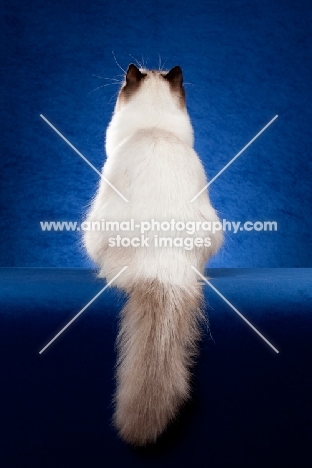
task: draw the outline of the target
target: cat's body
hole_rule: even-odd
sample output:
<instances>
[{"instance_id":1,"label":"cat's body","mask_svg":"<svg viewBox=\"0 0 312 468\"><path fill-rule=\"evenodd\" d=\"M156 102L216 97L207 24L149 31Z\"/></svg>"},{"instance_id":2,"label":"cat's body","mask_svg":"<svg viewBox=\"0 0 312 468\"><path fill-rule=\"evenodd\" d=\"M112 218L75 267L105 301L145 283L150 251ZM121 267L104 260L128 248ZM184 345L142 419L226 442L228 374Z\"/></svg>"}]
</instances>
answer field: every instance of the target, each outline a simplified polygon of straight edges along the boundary
<instances>
[{"instance_id":1,"label":"cat's body","mask_svg":"<svg viewBox=\"0 0 312 468\"><path fill-rule=\"evenodd\" d=\"M114 285L129 293L129 299L121 314L120 330L117 342L118 346L117 386L115 398L116 407L114 421L121 436L131 444L142 445L154 441L176 414L179 407L189 397L190 369L199 336L199 323L202 317L202 292L198 276L191 266L203 273L206 261L220 248L223 234L219 230L215 234L199 229L191 235L184 231L151 231L144 233L149 239L148 246L133 247L109 246L109 238L118 234L128 237L140 237L139 228L131 232L86 231L84 239L87 251L100 268L100 276L109 281L125 266L129 267L115 280ZM190 200L207 184L203 167L193 148L193 131L185 106L181 68L176 66L169 73L141 70L130 64L127 72L126 81L119 94L114 113L106 134L106 146L107 158L103 168L103 174L130 202L125 201L102 179L86 221L128 221L134 218L136 226L142 222L161 221L219 221L205 191L190 204ZM155 247L155 236L169 238L209 237L212 245L192 248L188 250L182 247Z\"/></svg>"}]
</instances>

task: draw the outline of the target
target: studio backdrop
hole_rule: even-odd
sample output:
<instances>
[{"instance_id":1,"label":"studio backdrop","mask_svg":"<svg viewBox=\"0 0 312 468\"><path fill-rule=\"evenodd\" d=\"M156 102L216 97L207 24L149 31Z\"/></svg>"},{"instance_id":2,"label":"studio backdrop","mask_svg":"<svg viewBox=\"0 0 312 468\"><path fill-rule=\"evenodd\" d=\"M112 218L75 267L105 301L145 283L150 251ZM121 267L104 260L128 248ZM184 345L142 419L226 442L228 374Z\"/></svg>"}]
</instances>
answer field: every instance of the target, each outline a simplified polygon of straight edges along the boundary
<instances>
[{"instance_id":1,"label":"studio backdrop","mask_svg":"<svg viewBox=\"0 0 312 468\"><path fill-rule=\"evenodd\" d=\"M169 69L178 64L183 70L188 109L194 129L195 149L203 162L209 181L218 175L209 187L210 197L226 229L224 246L208 266L215 267L311 267L312 228L311 211L311 131L312 119L311 100L311 9L308 1L278 0L221 2L217 0L168 2L164 0L102 1L31 1L12 0L5 6L5 20L2 24L2 65L1 198L0 265L11 267L93 267L82 247L80 225L100 179L94 168L100 171L105 160L104 143L105 134L127 66L132 62L154 69ZM219 173L236 155L237 157L224 171ZM88 165L81 154L95 167Z\"/></svg>"}]
</instances>

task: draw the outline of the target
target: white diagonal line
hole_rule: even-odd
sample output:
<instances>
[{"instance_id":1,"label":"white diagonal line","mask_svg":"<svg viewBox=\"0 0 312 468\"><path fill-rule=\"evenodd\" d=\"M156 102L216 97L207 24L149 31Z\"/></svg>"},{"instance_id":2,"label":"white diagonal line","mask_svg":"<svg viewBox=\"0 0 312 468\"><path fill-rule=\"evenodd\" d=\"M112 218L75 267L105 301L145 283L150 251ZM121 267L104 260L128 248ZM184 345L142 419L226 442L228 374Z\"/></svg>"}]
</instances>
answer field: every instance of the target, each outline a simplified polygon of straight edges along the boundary
<instances>
[{"instance_id":1,"label":"white diagonal line","mask_svg":"<svg viewBox=\"0 0 312 468\"><path fill-rule=\"evenodd\" d=\"M276 353L280 353L279 352L261 333L243 316L226 298L208 281L193 265L192 268L205 282L208 285L229 305L249 326L270 346Z\"/></svg>"},{"instance_id":2,"label":"white diagonal line","mask_svg":"<svg viewBox=\"0 0 312 468\"><path fill-rule=\"evenodd\" d=\"M75 151L92 169L110 186L124 201L129 202L129 201L116 187L99 172L92 163L69 142L49 121L49 120L45 118L41 113L40 116L57 134Z\"/></svg>"},{"instance_id":3,"label":"white diagonal line","mask_svg":"<svg viewBox=\"0 0 312 468\"><path fill-rule=\"evenodd\" d=\"M263 127L261 131L246 144L243 149L240 150L215 176L207 183L203 189L198 192L196 196L191 199L190 202L191 203L210 185L235 161L259 136L275 121L278 116L277 114L270 122Z\"/></svg>"},{"instance_id":4,"label":"white diagonal line","mask_svg":"<svg viewBox=\"0 0 312 468\"><path fill-rule=\"evenodd\" d=\"M83 308L82 310L75 315L73 319L72 318L65 327L63 327L61 331L57 333L53 339L38 353L42 354L48 347L53 342L73 323L76 319L103 293L112 283L127 267L128 269L128 265L122 268L122 270L108 283L107 283L105 287L100 290Z\"/></svg>"}]
</instances>

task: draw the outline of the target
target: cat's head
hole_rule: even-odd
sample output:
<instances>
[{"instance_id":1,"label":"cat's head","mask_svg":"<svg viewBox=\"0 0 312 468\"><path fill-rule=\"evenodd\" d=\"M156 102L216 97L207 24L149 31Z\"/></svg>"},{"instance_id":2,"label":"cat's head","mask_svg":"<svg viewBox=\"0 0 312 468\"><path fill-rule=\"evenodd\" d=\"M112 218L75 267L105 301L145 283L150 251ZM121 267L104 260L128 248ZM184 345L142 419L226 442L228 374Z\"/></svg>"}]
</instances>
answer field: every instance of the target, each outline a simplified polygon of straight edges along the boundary
<instances>
[{"instance_id":1,"label":"cat's head","mask_svg":"<svg viewBox=\"0 0 312 468\"><path fill-rule=\"evenodd\" d=\"M133 64L130 64L125 75L125 80L120 89L112 118L106 132L106 149L107 155L113 154L120 142L130 135L139 130L155 128L161 129L176 135L182 141L193 147L193 131L192 127L185 103L185 93L183 85L183 77L181 67L176 66L169 71L140 69Z\"/></svg>"},{"instance_id":2,"label":"cat's head","mask_svg":"<svg viewBox=\"0 0 312 468\"><path fill-rule=\"evenodd\" d=\"M143 104L147 106L151 105L155 110L164 106L175 107L180 110L185 110L185 91L183 85L183 76L181 66L176 66L169 71L163 71L149 70L141 68L137 68L134 64L130 64L127 70L124 82L119 92L115 110L117 111L121 110L130 104L139 103Z\"/></svg>"}]
</instances>

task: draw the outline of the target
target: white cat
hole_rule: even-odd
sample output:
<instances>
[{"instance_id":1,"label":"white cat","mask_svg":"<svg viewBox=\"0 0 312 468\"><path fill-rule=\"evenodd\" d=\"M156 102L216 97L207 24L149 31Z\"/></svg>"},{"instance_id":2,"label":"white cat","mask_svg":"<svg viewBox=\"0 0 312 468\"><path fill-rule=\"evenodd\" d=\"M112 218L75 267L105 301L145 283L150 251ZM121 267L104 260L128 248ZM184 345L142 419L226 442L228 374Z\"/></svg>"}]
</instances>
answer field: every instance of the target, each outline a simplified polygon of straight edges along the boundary
<instances>
[{"instance_id":1,"label":"white cat","mask_svg":"<svg viewBox=\"0 0 312 468\"><path fill-rule=\"evenodd\" d=\"M155 440L164 430L190 395L190 369L200 334L200 322L202 318L203 293L197 273L190 267L193 266L203 274L206 262L220 248L222 241L222 231L208 232L200 227L192 235L177 229L169 230L162 224L163 229L147 232L149 245L122 247L109 241L118 234L129 238L140 237L139 226L129 233L117 228L112 231L87 230L84 234L85 247L92 259L99 265L100 271L99 275L109 281L125 266L129 266L113 283L128 293L129 299L121 313L120 330L117 340L118 352L114 422L123 440L135 445L144 445ZM87 218L89 224L95 221L129 221L134 218L136 227L143 222L159 221L194 222L218 221L217 215L210 203L206 190L191 203L189 202L207 183L203 167L193 148L193 131L185 104L182 71L178 66L167 72L139 69L131 63L128 68L125 79L118 96L113 116L106 133L106 149L107 157L102 173L129 202L125 202L102 178ZM202 238L204 245L187 249L181 246L156 247L155 243L161 236L170 239Z\"/></svg>"}]
</instances>

